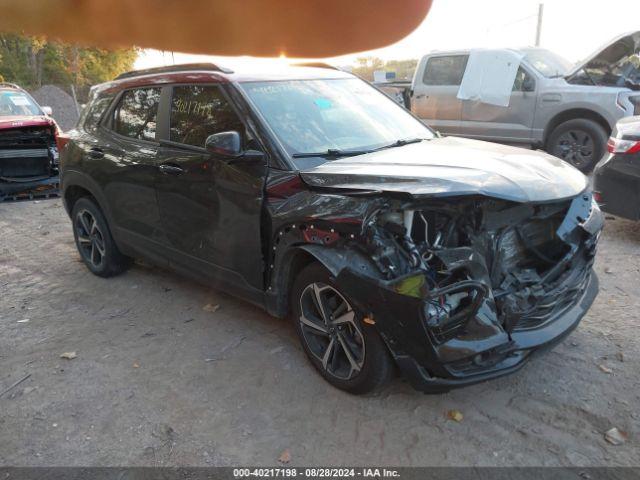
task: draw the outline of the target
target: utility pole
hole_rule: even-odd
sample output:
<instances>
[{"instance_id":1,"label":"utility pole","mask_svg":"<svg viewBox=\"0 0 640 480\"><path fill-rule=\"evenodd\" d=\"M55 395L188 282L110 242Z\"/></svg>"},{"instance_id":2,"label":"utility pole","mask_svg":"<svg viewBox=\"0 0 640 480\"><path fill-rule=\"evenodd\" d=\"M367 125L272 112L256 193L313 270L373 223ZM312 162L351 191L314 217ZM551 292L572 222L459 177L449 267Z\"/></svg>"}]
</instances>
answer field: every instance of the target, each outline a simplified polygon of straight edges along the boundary
<instances>
[{"instance_id":1,"label":"utility pole","mask_svg":"<svg viewBox=\"0 0 640 480\"><path fill-rule=\"evenodd\" d=\"M544 4L540 2L538 10L537 26L536 33L535 47L540 47L540 43L542 24L544 8Z\"/></svg>"}]
</instances>

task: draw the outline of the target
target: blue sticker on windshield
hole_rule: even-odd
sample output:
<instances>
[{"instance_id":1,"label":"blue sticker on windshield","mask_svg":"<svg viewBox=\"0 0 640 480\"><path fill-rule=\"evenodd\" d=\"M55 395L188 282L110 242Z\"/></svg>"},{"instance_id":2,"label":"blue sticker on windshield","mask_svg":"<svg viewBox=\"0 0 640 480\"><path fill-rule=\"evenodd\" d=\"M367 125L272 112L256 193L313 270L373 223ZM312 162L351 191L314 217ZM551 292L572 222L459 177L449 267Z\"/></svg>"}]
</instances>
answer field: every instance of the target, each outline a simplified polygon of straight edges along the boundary
<instances>
[{"instance_id":1,"label":"blue sticker on windshield","mask_svg":"<svg viewBox=\"0 0 640 480\"><path fill-rule=\"evenodd\" d=\"M332 107L332 104L330 100L322 98L318 98L313 102L321 109L328 109Z\"/></svg>"}]
</instances>

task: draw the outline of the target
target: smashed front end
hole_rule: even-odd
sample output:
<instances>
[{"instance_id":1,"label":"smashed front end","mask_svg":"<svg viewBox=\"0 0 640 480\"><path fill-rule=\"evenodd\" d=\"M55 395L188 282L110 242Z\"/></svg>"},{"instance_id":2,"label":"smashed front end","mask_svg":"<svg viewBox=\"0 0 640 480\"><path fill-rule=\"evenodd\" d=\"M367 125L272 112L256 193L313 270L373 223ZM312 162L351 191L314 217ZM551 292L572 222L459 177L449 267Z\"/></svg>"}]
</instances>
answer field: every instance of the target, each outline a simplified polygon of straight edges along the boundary
<instances>
[{"instance_id":1,"label":"smashed front end","mask_svg":"<svg viewBox=\"0 0 640 480\"><path fill-rule=\"evenodd\" d=\"M535 350L555 344L575 328L594 300L598 290L597 279L592 270L597 240L603 225L603 216L589 191L571 199L540 203L520 203L481 196L470 196L409 200L358 195L298 193L273 208L274 232L269 283L271 292L277 290L287 251L299 247L314 256L332 272L340 289L349 296L355 307L377 328L404 374L418 390L438 392L500 376L518 369Z\"/></svg>"},{"instance_id":2,"label":"smashed front end","mask_svg":"<svg viewBox=\"0 0 640 480\"><path fill-rule=\"evenodd\" d=\"M0 130L0 200L5 197L11 197L41 191L47 191L56 189L58 185L59 158L56 143L56 135L55 126L48 125L44 126L24 126Z\"/></svg>"}]
</instances>

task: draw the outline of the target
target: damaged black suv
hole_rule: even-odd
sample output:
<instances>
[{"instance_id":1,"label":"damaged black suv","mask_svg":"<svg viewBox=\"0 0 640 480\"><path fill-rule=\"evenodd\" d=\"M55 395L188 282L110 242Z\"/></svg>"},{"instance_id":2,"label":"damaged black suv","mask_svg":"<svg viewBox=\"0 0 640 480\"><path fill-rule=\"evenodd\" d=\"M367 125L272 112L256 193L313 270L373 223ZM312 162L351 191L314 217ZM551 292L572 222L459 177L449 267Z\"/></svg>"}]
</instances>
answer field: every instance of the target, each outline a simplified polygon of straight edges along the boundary
<instances>
[{"instance_id":1,"label":"damaged black suv","mask_svg":"<svg viewBox=\"0 0 640 480\"><path fill-rule=\"evenodd\" d=\"M291 317L309 360L331 384L356 394L382 387L398 367L415 388L428 392L444 391L514 372L536 351L560 341L575 328L597 295L597 279L591 268L603 219L584 175L565 162L545 154L459 138L442 138L373 87L349 74L325 68L289 67L270 73L237 73L207 63L128 73L95 88L76 129L65 138L61 158L64 201L72 221L76 245L88 269L105 278L123 271L136 256L182 272L264 307L272 316Z\"/></svg>"}]
</instances>

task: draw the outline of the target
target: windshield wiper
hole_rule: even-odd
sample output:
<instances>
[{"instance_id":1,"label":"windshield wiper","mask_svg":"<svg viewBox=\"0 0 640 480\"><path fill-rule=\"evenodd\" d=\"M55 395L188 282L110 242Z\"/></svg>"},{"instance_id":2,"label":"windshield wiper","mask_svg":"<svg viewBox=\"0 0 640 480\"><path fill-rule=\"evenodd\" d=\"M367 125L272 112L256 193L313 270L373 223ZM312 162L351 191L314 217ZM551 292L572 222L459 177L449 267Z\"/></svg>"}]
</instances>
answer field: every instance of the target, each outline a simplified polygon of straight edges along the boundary
<instances>
[{"instance_id":1,"label":"windshield wiper","mask_svg":"<svg viewBox=\"0 0 640 480\"><path fill-rule=\"evenodd\" d=\"M314 157L329 158L338 158L343 157L360 155L372 152L374 150L347 150L333 149L329 149L324 152L312 152L296 153L292 154L292 158L310 158Z\"/></svg>"},{"instance_id":2,"label":"windshield wiper","mask_svg":"<svg viewBox=\"0 0 640 480\"><path fill-rule=\"evenodd\" d=\"M406 145L415 143L419 143L427 139L419 138L414 138L410 139L400 139L390 144L379 147L372 151L377 151L386 149L390 148L401 147Z\"/></svg>"},{"instance_id":3,"label":"windshield wiper","mask_svg":"<svg viewBox=\"0 0 640 480\"><path fill-rule=\"evenodd\" d=\"M421 142L426 139L420 138L414 138L410 139L400 139L392 143L373 149L351 150L329 149L325 152L303 153L296 153L292 154L292 158L308 158L312 157L331 158L336 158L361 155L390 148L401 147L409 144Z\"/></svg>"}]
</instances>

